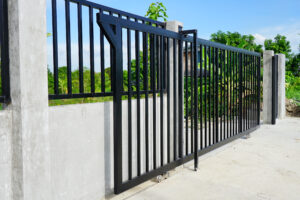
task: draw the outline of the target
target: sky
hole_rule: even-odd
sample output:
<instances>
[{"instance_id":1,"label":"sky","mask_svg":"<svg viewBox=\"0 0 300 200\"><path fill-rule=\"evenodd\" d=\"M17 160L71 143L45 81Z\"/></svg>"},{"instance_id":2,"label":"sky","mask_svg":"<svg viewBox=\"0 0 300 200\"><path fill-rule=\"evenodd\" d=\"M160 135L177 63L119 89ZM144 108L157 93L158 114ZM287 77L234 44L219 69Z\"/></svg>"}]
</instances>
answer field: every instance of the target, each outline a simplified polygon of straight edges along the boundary
<instances>
[{"instance_id":1,"label":"sky","mask_svg":"<svg viewBox=\"0 0 300 200\"><path fill-rule=\"evenodd\" d=\"M184 23L184 29L197 29L199 38L210 39L210 35L220 30L224 31L237 32L244 34L252 34L256 39L256 43L263 44L265 39L272 39L278 34L285 35L291 43L292 51L295 53L299 52L298 47L300 43L300 0L212 0L160 0L167 8L168 20L176 20ZM139 15L144 16L149 6L154 0L90 0L93 2L121 10ZM64 20L60 20L64 15L64 0L58 0L58 29L63 28L64 24ZM48 32L51 32L51 0L47 0L47 24ZM64 49L64 37L65 33L59 30L59 48ZM76 53L76 31L72 30L72 43L74 50L72 53ZM71 30L76 25L77 21L76 13L71 16ZM88 37L84 36L84 48L85 54L88 54ZM48 50L51 50L51 36L48 40ZM83 18L87 17L87 9L83 11ZM84 22L83 29L88 29L88 27ZM98 47L95 46L96 54ZM75 5L71 9L75 10ZM63 57L63 51L60 55ZM50 52L48 57L51 57ZM49 65L52 65L50 60ZM86 57L89 55L83 55Z\"/></svg>"}]
</instances>

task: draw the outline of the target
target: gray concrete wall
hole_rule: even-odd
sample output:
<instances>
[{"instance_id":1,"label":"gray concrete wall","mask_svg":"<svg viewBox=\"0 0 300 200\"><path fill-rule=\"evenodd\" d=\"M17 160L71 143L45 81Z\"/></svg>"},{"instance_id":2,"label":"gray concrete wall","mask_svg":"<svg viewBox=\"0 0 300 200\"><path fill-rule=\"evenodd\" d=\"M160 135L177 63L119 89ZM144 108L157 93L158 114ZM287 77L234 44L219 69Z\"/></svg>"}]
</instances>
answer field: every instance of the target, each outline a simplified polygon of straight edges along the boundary
<instances>
[{"instance_id":1,"label":"gray concrete wall","mask_svg":"<svg viewBox=\"0 0 300 200\"><path fill-rule=\"evenodd\" d=\"M85 104L51 107L49 109L49 127L51 160L51 188L53 195L53 199L61 200L66 199L75 199L98 200L108 195L113 193L113 102L102 102L104 103ZM122 119L123 131L123 181L128 180L128 124L127 109L128 101L123 101ZM136 176L137 156L136 136L137 132L136 125L137 109L136 100L132 100L132 141L133 147L133 176ZM146 163L145 162L145 100L141 99L141 147L142 163ZM152 97L149 100L149 140L152 145L153 139L153 111ZM159 150L160 138L160 100L157 96L157 131L157 147ZM167 163L167 134L164 135L164 163ZM150 152L149 156L151 162L153 158L152 147L150 144ZM157 163L160 164L160 154L157 150ZM164 118L166 121L167 114L166 105L164 108ZM145 165L142 164L142 173L145 173ZM164 126L164 134L167 130L167 126ZM150 171L154 163L150 162ZM173 141L170 142L172 147ZM164 100L166 104L166 98Z\"/></svg>"},{"instance_id":2,"label":"gray concrete wall","mask_svg":"<svg viewBox=\"0 0 300 200\"><path fill-rule=\"evenodd\" d=\"M10 111L4 110L6 111L0 111L0 199L3 200L10 200L12 196L11 184L12 168L12 149L11 144L12 122L12 118L11 111Z\"/></svg>"}]
</instances>

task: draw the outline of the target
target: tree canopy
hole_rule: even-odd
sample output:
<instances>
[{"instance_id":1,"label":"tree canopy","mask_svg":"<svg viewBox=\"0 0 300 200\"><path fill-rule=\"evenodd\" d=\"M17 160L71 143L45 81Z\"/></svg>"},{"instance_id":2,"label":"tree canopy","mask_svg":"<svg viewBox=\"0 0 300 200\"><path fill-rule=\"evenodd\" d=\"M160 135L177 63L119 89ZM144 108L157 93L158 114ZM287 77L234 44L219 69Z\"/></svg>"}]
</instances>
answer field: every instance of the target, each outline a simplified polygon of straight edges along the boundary
<instances>
[{"instance_id":1,"label":"tree canopy","mask_svg":"<svg viewBox=\"0 0 300 200\"><path fill-rule=\"evenodd\" d=\"M228 31L227 32L219 31L216 33L211 34L211 39L209 40L216 42L224 44L248 50L262 53L263 52L262 45L259 45L255 43L255 37L252 35L241 35L240 33L236 32L233 33Z\"/></svg>"},{"instance_id":2,"label":"tree canopy","mask_svg":"<svg viewBox=\"0 0 300 200\"><path fill-rule=\"evenodd\" d=\"M167 11L166 7L162 4L164 3L158 2L157 2L155 3L150 4L150 5L146 14L146 17L151 18L149 19L156 20L156 21L160 18L162 18L166 23L168 16L166 12Z\"/></svg>"},{"instance_id":3,"label":"tree canopy","mask_svg":"<svg viewBox=\"0 0 300 200\"><path fill-rule=\"evenodd\" d=\"M280 53L285 54L288 59L291 57L291 47L290 43L287 39L286 36L280 35L279 34L275 36L274 40L270 39L265 40L264 44L265 48L265 50L272 50L276 53Z\"/></svg>"}]
</instances>

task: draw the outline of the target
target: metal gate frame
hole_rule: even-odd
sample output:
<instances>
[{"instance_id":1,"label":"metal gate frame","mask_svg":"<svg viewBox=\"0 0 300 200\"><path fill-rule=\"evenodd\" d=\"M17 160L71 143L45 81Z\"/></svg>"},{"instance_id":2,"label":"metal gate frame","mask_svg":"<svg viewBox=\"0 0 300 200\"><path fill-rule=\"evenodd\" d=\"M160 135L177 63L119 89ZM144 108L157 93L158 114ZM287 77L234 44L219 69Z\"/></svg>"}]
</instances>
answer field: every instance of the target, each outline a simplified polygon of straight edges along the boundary
<instances>
[{"instance_id":1,"label":"metal gate frame","mask_svg":"<svg viewBox=\"0 0 300 200\"><path fill-rule=\"evenodd\" d=\"M59 92L58 76L57 9L57 0L52 0L53 54L54 92L49 95L49 99L60 99L113 96L114 192L118 194L124 191L187 162L194 159L194 169L198 168L198 157L257 129L260 122L260 62L261 54L197 38L197 30L174 32L166 30L164 23L122 11L84 0L65 0L66 42L67 64L67 93ZM105 37L110 44L111 82L112 91L105 91L105 66L104 59L101 59L101 91L96 91L95 75L94 22L94 11L99 12L96 20L101 29L100 38L101 58L104 58L104 43ZM77 4L78 24L79 93L72 92L72 74L71 29L70 4ZM89 11L89 18L91 88L88 92L84 90L83 43L83 28L82 7L87 7ZM125 152L122 141L122 96L127 96L128 102L128 151L128 181L123 181L123 152ZM123 67L122 32L127 29L128 91L123 90ZM131 73L131 49L131 31L135 33L136 79L133 84ZM150 143L149 136L149 104L149 96L153 95L153 132L153 142L160 134L160 142ZM132 150L132 142L137 142L137 175L133 175L132 170L133 161ZM145 134L145 171L141 166L141 134ZM133 138L131 133L133 124L141 131L141 117L145 118L145 132L137 131L137 136ZM137 106L137 122L132 122L132 98L136 98ZM171 46L173 46L173 88L170 87L171 83L170 71L171 65ZM140 114L142 94L145 96L145 117ZM156 116L156 99L160 99L160 108L168 108L159 110L160 120ZM140 74L146 75L143 84L144 88L140 88ZM141 40L142 44L143 60L139 57ZM149 71L147 67L140 71L140 61L145 67L150 64ZM173 109L173 116L172 126L170 113ZM167 145L163 143L165 134L167 138ZM167 104L163 103L164 96L167 96ZM148 157L151 152L153 156L153 161ZM169 105L173 97L173 108ZM164 119L164 112L167 112L167 119ZM136 89L131 89L135 83ZM171 144L170 136L174 138ZM185 63L182 55L185 54ZM171 97L171 88L174 92ZM152 153L149 148L152 144ZM160 131L155 131L157 126ZM225 78L229 75L231 79ZM148 167L151 161L152 166ZM229 103L228 98L232 98Z\"/></svg>"},{"instance_id":2,"label":"metal gate frame","mask_svg":"<svg viewBox=\"0 0 300 200\"><path fill-rule=\"evenodd\" d=\"M182 135L183 125L181 122L183 122L183 107L182 96L183 90L182 83L179 82L178 94L179 94L178 104L179 112L178 116L179 118L178 122L176 121L174 126L178 123L179 131L179 141L174 140L174 161L171 163L168 157L168 164L163 165L158 168L154 167L154 170L148 171L144 174L140 174L140 164L138 164L138 176L124 183L122 180L122 105L121 99L123 94L122 89L122 75L123 71L122 66L122 42L121 29L125 28L151 34L150 40L155 40L154 35L161 37L162 41L166 38L170 38L178 40L178 53L174 47L174 53L175 57L178 56L179 64L179 77L182 77L182 45L183 39L193 42L191 37L183 37L183 34L173 32L160 28L154 27L150 25L134 22L118 18L101 13L97 13L97 22L103 32L112 46L113 48L113 56L112 60L114 60L113 65L114 70L113 75L114 85L113 90L114 104L114 187L115 194L118 194L158 175L160 175L184 163L193 159L193 154L185 157L182 156L182 138L180 135ZM169 41L160 43L161 49L168 49L169 45ZM164 63L165 56L160 56L161 63ZM161 88L160 96L162 97L165 91ZM169 52L166 52L167 56L167 62L169 62ZM137 88L138 98L139 101L140 92ZM167 84L167 92L169 96L169 87ZM163 159L163 152L161 152L161 159ZM163 48L165 44L168 48ZM151 55L156 53L151 51ZM138 157L138 163L140 163L139 156ZM177 45L174 41L173 46ZM164 76L162 72L160 76ZM178 156L176 145L178 148ZM148 45L144 43L143 46ZM174 65L177 64L175 60ZM166 55L164 53L160 55ZM138 120L139 122L139 115Z\"/></svg>"},{"instance_id":3,"label":"metal gate frame","mask_svg":"<svg viewBox=\"0 0 300 200\"><path fill-rule=\"evenodd\" d=\"M243 111L244 107L251 106L255 109L259 109L259 96L260 86L259 82L260 68L260 54L203 40L197 38L197 30L182 31L178 33L173 32L146 24L131 21L109 15L102 13L97 13L97 22L103 32L113 48L112 56L113 64L113 73L114 121L114 189L116 195L158 175L162 174L182 164L194 159L194 166L196 171L198 167L198 156L202 155L255 130L259 127L259 112L256 114ZM218 98L219 94L218 91L219 77L218 79L219 68L224 60L219 60L223 55L225 59L225 49L229 54L230 50L234 52L233 60L236 67L236 85L238 85L238 91L236 91L236 102L238 102L238 119L236 119L236 133L231 134L226 137L220 133L218 128L219 120L218 114L215 117L214 136L214 140L211 145L204 148L194 141L193 151L189 154L183 155L183 125L180 119L174 124L179 123L178 141L173 142L176 149L178 145L178 156L174 150L174 161L168 163L152 170L147 169L145 174L141 174L140 169L140 153L138 156L138 172L137 177L131 178L127 181L123 183L122 176L122 95L125 95L122 91L122 28L129 29L144 33L150 34L150 40L155 41L154 35L159 36L162 41L166 38L172 38L178 40L178 52L174 51L175 58L178 55L179 76L183 76L183 42L189 42L192 44L191 51L193 51L193 62L191 65L193 69L192 76L194 80L193 85L194 88L199 88L198 83L198 59L199 45L201 48L200 52L202 53L202 45L211 46L215 53L215 62L214 73L216 76L215 80L216 104L214 112L218 113ZM198 116L199 93L198 89L193 89L193 102L192 106L193 126L192 136L195 141L199 141L199 131L202 135L202 129L198 127L199 115ZM256 94L256 104L251 103L242 96L246 91L246 77L251 75L251 85L252 89ZM179 118L183 117L183 104L182 100L183 88L181 81L179 83ZM160 49L168 49L168 43L160 42ZM160 59L161 64L165 63L165 53L162 53ZM138 85L137 94L137 100L139 103L141 92ZM247 64L253 68L251 72L245 71ZM169 92L169 90L165 91L161 87L160 94L162 98L164 92ZM138 145L140 141L139 131L138 133ZM136 35L136 40L139 41L139 36ZM144 48L148 49L146 41ZM161 152L161 158L163 161L163 152ZM193 33L193 37L187 36ZM248 120L251 114L252 120ZM173 46L177 47L175 41ZM138 146L138 153L141 147ZM146 90L146 95L150 92ZM138 115L138 125L140 116ZM244 120L243 115L247 116ZM150 54L156 54L151 51ZM202 85L202 76L200 80ZM202 97L202 88L200 93ZM222 126L219 130L222 131ZM145 159L149 162L148 158Z\"/></svg>"}]
</instances>

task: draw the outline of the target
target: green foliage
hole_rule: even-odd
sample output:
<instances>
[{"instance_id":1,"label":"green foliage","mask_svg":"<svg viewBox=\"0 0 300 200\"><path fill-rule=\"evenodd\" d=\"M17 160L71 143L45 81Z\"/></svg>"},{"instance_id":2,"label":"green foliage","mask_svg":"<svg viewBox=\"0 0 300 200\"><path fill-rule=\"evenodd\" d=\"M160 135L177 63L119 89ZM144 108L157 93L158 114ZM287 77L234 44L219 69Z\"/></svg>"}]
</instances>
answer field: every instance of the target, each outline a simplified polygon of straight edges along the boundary
<instances>
[{"instance_id":1,"label":"green foliage","mask_svg":"<svg viewBox=\"0 0 300 200\"><path fill-rule=\"evenodd\" d=\"M291 72L287 72L286 75L286 96L288 99L292 99L297 101L300 102L300 77L295 77Z\"/></svg>"},{"instance_id":2,"label":"green foliage","mask_svg":"<svg viewBox=\"0 0 300 200\"><path fill-rule=\"evenodd\" d=\"M286 55L286 59L287 58L289 59L291 55L291 48L290 43L287 39L286 36L279 35L275 36L274 41L273 41L270 39L265 40L264 45L266 50L272 50L276 53L281 53Z\"/></svg>"},{"instance_id":3,"label":"green foliage","mask_svg":"<svg viewBox=\"0 0 300 200\"><path fill-rule=\"evenodd\" d=\"M222 31L219 31L216 33L211 34L211 39L209 40L216 42L231 46L232 46L244 49L261 53L263 52L262 47L262 45L259 45L255 43L255 37L252 35L241 35L240 33L236 32L233 33L228 31L226 33Z\"/></svg>"},{"instance_id":4,"label":"green foliage","mask_svg":"<svg viewBox=\"0 0 300 200\"><path fill-rule=\"evenodd\" d=\"M287 72L291 72L294 76L298 76L299 78L300 74L300 52L299 54L293 55L290 56L290 58L286 64L286 70Z\"/></svg>"},{"instance_id":5,"label":"green foliage","mask_svg":"<svg viewBox=\"0 0 300 200\"><path fill-rule=\"evenodd\" d=\"M151 3L146 14L146 17L151 18L149 19L156 20L156 21L160 18L162 18L166 23L168 16L166 12L167 10L166 7L162 4L164 3L158 2L154 3Z\"/></svg>"}]
</instances>

